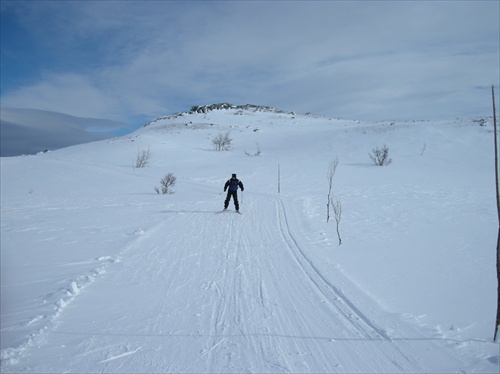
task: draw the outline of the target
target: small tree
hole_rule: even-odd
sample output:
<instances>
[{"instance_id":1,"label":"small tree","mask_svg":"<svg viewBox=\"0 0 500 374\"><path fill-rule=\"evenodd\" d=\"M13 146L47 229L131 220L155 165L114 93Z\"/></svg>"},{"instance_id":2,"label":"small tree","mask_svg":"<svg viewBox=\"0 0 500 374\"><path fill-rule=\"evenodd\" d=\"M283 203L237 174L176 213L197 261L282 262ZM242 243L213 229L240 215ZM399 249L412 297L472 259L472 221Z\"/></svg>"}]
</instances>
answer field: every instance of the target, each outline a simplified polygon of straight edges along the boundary
<instances>
[{"instance_id":1,"label":"small tree","mask_svg":"<svg viewBox=\"0 0 500 374\"><path fill-rule=\"evenodd\" d=\"M229 135L231 134L228 131L224 134L221 133L212 139L212 144L213 144L216 151L227 151L231 149L232 144L232 140Z\"/></svg>"},{"instance_id":2,"label":"small tree","mask_svg":"<svg viewBox=\"0 0 500 374\"><path fill-rule=\"evenodd\" d=\"M333 181L333 176L335 175L336 169L338 165L338 158L335 159L335 160L331 162L327 173L327 178L329 183L329 187L327 199L327 222L329 221L330 215L330 205L332 200L331 199L331 193Z\"/></svg>"},{"instance_id":3,"label":"small tree","mask_svg":"<svg viewBox=\"0 0 500 374\"><path fill-rule=\"evenodd\" d=\"M370 154L369 155L372 160L375 164L375 165L380 166L389 165L392 161L393 160L389 158L389 151L388 147L385 145L381 148L374 148Z\"/></svg>"},{"instance_id":4,"label":"small tree","mask_svg":"<svg viewBox=\"0 0 500 374\"><path fill-rule=\"evenodd\" d=\"M335 219L336 223L336 229L339 242L339 247L342 243L342 242L339 230L339 225L341 220L342 212L342 205L340 199L338 199L334 202L332 197L331 201L334 212Z\"/></svg>"},{"instance_id":5,"label":"small tree","mask_svg":"<svg viewBox=\"0 0 500 374\"><path fill-rule=\"evenodd\" d=\"M170 189L175 185L176 181L176 178L173 173L168 173L161 179L160 184L161 189L155 186L155 191L159 194L167 194L172 193L174 192Z\"/></svg>"},{"instance_id":6,"label":"small tree","mask_svg":"<svg viewBox=\"0 0 500 374\"><path fill-rule=\"evenodd\" d=\"M149 165L149 162L151 157L151 153L149 148L146 150L142 150L138 151L137 158L136 156L135 168L143 168Z\"/></svg>"}]
</instances>

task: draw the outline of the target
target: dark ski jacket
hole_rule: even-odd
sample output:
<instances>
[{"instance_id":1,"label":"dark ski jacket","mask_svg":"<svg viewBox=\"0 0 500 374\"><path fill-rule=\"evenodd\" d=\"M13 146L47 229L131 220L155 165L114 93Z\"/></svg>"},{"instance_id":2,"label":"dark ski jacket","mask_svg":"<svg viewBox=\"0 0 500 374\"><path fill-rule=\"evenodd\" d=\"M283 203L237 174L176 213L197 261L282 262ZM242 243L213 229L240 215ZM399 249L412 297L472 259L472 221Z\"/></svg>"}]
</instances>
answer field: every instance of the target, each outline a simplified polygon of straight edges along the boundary
<instances>
[{"instance_id":1,"label":"dark ski jacket","mask_svg":"<svg viewBox=\"0 0 500 374\"><path fill-rule=\"evenodd\" d=\"M238 187L240 187L243 192L244 190L244 188L243 183L236 178L231 178L225 183L224 188L224 193L229 187L229 191L237 191Z\"/></svg>"}]
</instances>

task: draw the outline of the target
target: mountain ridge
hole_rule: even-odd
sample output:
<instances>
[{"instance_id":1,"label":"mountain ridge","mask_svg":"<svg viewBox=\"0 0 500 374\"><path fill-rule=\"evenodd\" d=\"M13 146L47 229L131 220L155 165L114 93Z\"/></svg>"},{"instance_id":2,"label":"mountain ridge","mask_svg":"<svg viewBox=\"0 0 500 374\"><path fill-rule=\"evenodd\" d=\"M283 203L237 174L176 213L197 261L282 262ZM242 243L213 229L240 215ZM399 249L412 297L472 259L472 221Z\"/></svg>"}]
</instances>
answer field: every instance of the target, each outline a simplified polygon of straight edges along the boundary
<instances>
[{"instance_id":1,"label":"mountain ridge","mask_svg":"<svg viewBox=\"0 0 500 374\"><path fill-rule=\"evenodd\" d=\"M198 114L202 113L205 114L216 111L229 110L235 110L240 112L236 114L243 114L243 111L253 112L257 112L274 113L281 114L296 115L296 112L291 112L283 110L268 106L251 104L238 104L238 105L227 103L217 103L197 106L199 105L192 106L188 112L180 112L169 115L161 116L154 119L145 124L143 127L146 127L158 121L176 118L194 114Z\"/></svg>"}]
</instances>

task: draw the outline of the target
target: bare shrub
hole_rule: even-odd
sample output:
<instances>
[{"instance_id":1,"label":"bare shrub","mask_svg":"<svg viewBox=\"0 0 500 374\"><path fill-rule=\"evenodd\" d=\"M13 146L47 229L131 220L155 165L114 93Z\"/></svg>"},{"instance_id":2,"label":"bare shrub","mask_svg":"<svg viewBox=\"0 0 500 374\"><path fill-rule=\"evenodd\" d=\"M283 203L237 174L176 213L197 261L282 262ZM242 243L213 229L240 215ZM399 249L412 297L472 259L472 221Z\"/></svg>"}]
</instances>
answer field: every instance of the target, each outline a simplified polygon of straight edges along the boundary
<instances>
[{"instance_id":1,"label":"bare shrub","mask_svg":"<svg viewBox=\"0 0 500 374\"><path fill-rule=\"evenodd\" d=\"M257 145L257 150L254 154L248 153L250 152L245 151L245 154L250 157L254 157L259 156L261 155L261 151L258 142Z\"/></svg>"},{"instance_id":2,"label":"bare shrub","mask_svg":"<svg viewBox=\"0 0 500 374\"><path fill-rule=\"evenodd\" d=\"M422 147L421 154L420 152L421 157L423 155L425 151L427 146L425 142L424 143Z\"/></svg>"},{"instance_id":3,"label":"bare shrub","mask_svg":"<svg viewBox=\"0 0 500 374\"><path fill-rule=\"evenodd\" d=\"M329 183L329 187L327 199L327 222L329 221L330 215L331 195L332 186L333 182L333 176L335 175L336 169L338 165L338 156L335 160L330 163L327 175L327 178Z\"/></svg>"},{"instance_id":4,"label":"bare shrub","mask_svg":"<svg viewBox=\"0 0 500 374\"><path fill-rule=\"evenodd\" d=\"M227 151L231 149L232 145L232 139L230 138L230 134L231 133L227 132L224 134L221 133L212 139L212 144L213 144L216 151Z\"/></svg>"},{"instance_id":5,"label":"bare shrub","mask_svg":"<svg viewBox=\"0 0 500 374\"><path fill-rule=\"evenodd\" d=\"M369 155L372 160L375 164L375 165L380 166L389 165L392 161L393 160L389 158L389 151L388 147L385 145L381 148L374 148L370 154Z\"/></svg>"},{"instance_id":6,"label":"bare shrub","mask_svg":"<svg viewBox=\"0 0 500 374\"><path fill-rule=\"evenodd\" d=\"M342 243L342 242L339 230L339 225L341 220L342 212L342 205L340 199L338 199L334 202L332 197L331 202L333 208L336 225L336 229L339 243L339 247Z\"/></svg>"},{"instance_id":7,"label":"bare shrub","mask_svg":"<svg viewBox=\"0 0 500 374\"><path fill-rule=\"evenodd\" d=\"M168 173L161 179L160 184L160 188L156 187L157 186L154 187L155 191L159 194L167 194L172 193L174 192L170 189L175 185L176 181L176 178L173 173Z\"/></svg>"},{"instance_id":8,"label":"bare shrub","mask_svg":"<svg viewBox=\"0 0 500 374\"><path fill-rule=\"evenodd\" d=\"M136 159L135 164L135 168L143 168L149 165L150 160L152 155L149 148L146 150L139 150Z\"/></svg>"}]
</instances>

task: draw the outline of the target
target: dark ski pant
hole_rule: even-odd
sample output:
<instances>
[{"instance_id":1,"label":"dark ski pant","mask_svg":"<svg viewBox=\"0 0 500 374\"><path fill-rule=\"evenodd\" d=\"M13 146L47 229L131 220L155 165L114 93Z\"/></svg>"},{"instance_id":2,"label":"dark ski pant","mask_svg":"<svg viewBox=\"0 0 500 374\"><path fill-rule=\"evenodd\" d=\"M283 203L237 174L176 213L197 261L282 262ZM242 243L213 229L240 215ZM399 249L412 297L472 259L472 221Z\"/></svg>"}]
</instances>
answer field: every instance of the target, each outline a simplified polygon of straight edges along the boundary
<instances>
[{"instance_id":1,"label":"dark ski pant","mask_svg":"<svg viewBox=\"0 0 500 374\"><path fill-rule=\"evenodd\" d=\"M226 199L224 203L224 209L227 209L228 206L231 198L232 196L233 198L234 205L236 210L239 210L239 204L237 195L237 191L232 191L228 190Z\"/></svg>"}]
</instances>

